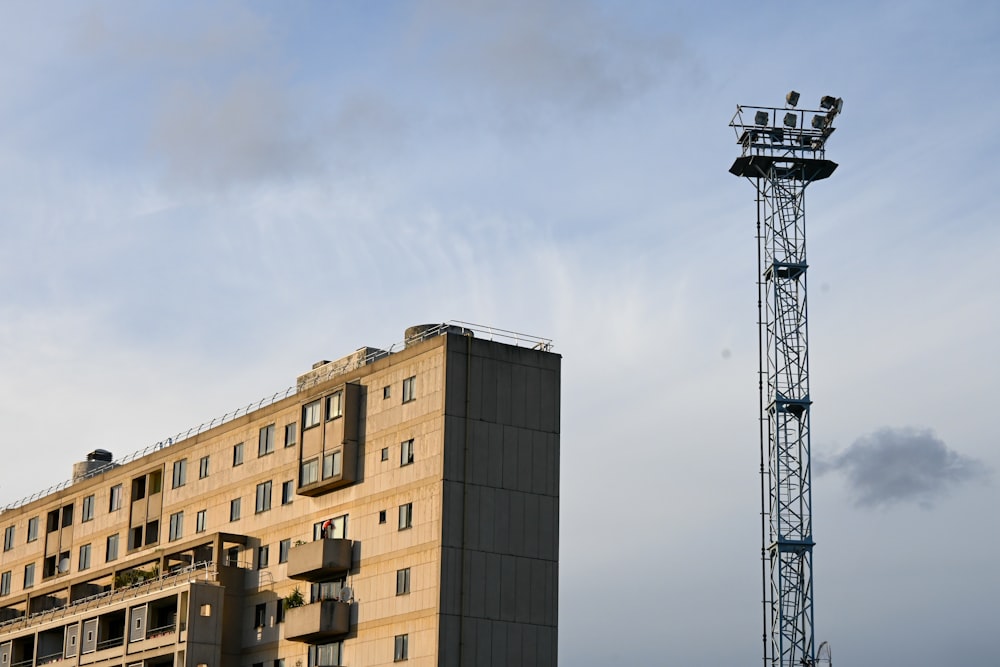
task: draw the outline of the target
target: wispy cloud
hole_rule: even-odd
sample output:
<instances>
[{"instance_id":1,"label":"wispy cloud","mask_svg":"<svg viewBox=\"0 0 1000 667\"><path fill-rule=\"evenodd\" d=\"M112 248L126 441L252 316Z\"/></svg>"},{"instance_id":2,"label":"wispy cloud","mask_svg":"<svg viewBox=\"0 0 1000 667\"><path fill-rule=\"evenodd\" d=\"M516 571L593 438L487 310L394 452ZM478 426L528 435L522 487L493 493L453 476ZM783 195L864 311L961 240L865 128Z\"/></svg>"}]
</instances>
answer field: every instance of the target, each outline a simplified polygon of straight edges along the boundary
<instances>
[{"instance_id":1,"label":"wispy cloud","mask_svg":"<svg viewBox=\"0 0 1000 667\"><path fill-rule=\"evenodd\" d=\"M817 459L816 474L840 473L844 476L853 494L855 504L862 507L876 507L915 502L926 509L953 488L966 483L985 480L990 476L990 469L979 460L964 456L951 449L929 429L887 427L860 438L845 450L831 457Z\"/></svg>"}]
</instances>

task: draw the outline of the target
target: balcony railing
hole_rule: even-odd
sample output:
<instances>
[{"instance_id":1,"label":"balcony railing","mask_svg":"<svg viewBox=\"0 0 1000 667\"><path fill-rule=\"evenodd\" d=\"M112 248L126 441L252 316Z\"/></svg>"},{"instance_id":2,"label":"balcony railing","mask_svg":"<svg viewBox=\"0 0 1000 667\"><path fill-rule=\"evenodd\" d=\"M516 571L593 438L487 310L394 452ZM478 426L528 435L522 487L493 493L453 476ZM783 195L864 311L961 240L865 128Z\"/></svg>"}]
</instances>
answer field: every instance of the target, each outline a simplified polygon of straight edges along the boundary
<instances>
[{"instance_id":1,"label":"balcony railing","mask_svg":"<svg viewBox=\"0 0 1000 667\"><path fill-rule=\"evenodd\" d=\"M23 616L0 623L0 633L36 622L46 621L63 617L90 609L130 599L197 580L214 581L217 573L213 562L205 561L163 574L158 577L124 588L117 589L77 600L68 605Z\"/></svg>"}]
</instances>

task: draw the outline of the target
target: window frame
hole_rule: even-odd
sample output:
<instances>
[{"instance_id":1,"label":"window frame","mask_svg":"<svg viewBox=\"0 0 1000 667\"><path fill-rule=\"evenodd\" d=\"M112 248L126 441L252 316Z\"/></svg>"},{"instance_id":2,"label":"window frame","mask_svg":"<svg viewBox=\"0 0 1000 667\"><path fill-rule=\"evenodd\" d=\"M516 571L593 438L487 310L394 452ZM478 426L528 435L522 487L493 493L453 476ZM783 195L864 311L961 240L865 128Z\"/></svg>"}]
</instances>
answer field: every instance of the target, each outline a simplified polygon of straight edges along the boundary
<instances>
[{"instance_id":1,"label":"window frame","mask_svg":"<svg viewBox=\"0 0 1000 667\"><path fill-rule=\"evenodd\" d=\"M25 565L23 576L23 589L33 588L35 584L36 563L32 562Z\"/></svg>"},{"instance_id":2,"label":"window frame","mask_svg":"<svg viewBox=\"0 0 1000 667\"><path fill-rule=\"evenodd\" d=\"M88 543L80 546L78 556L78 571L84 571L90 569L92 560L92 543Z\"/></svg>"},{"instance_id":3,"label":"window frame","mask_svg":"<svg viewBox=\"0 0 1000 667\"><path fill-rule=\"evenodd\" d=\"M322 399L317 399L303 405L302 412L303 431L319 426L322 422Z\"/></svg>"},{"instance_id":4,"label":"window frame","mask_svg":"<svg viewBox=\"0 0 1000 667\"><path fill-rule=\"evenodd\" d=\"M291 538L280 540L279 545L279 564L285 563L288 561L291 545Z\"/></svg>"},{"instance_id":5,"label":"window frame","mask_svg":"<svg viewBox=\"0 0 1000 667\"><path fill-rule=\"evenodd\" d=\"M411 578L411 571L410 567L408 567L397 570L396 585L396 596L406 595L410 594Z\"/></svg>"},{"instance_id":6,"label":"window frame","mask_svg":"<svg viewBox=\"0 0 1000 667\"><path fill-rule=\"evenodd\" d=\"M185 486L186 482L186 467L187 459L183 458L173 463L172 476L172 489L176 489Z\"/></svg>"},{"instance_id":7,"label":"window frame","mask_svg":"<svg viewBox=\"0 0 1000 667\"><path fill-rule=\"evenodd\" d=\"M407 633L394 636L394 662L407 661L408 659L408 633Z\"/></svg>"},{"instance_id":8,"label":"window frame","mask_svg":"<svg viewBox=\"0 0 1000 667\"><path fill-rule=\"evenodd\" d=\"M89 495L84 497L81 506L81 523L85 523L94 519L94 515L96 502L96 498L94 494Z\"/></svg>"},{"instance_id":9,"label":"window frame","mask_svg":"<svg viewBox=\"0 0 1000 667\"><path fill-rule=\"evenodd\" d=\"M236 467L244 464L244 442L239 442L233 446L233 461L232 466Z\"/></svg>"},{"instance_id":10,"label":"window frame","mask_svg":"<svg viewBox=\"0 0 1000 667\"><path fill-rule=\"evenodd\" d=\"M124 492L123 485L120 483L109 488L109 513L117 511L121 509L123 504Z\"/></svg>"},{"instance_id":11,"label":"window frame","mask_svg":"<svg viewBox=\"0 0 1000 667\"><path fill-rule=\"evenodd\" d=\"M40 517L36 516L28 519L27 530L26 544L38 540L39 521Z\"/></svg>"},{"instance_id":12,"label":"window frame","mask_svg":"<svg viewBox=\"0 0 1000 667\"><path fill-rule=\"evenodd\" d=\"M284 435L285 439L284 444L286 448L297 444L297 422L292 422L284 426Z\"/></svg>"},{"instance_id":13,"label":"window frame","mask_svg":"<svg viewBox=\"0 0 1000 667\"><path fill-rule=\"evenodd\" d=\"M275 424L272 423L263 427L259 430L258 457L262 457L271 454L275 451Z\"/></svg>"},{"instance_id":14,"label":"window frame","mask_svg":"<svg viewBox=\"0 0 1000 667\"><path fill-rule=\"evenodd\" d=\"M240 520L241 516L241 496L231 500L230 503L230 523L235 522Z\"/></svg>"},{"instance_id":15,"label":"window frame","mask_svg":"<svg viewBox=\"0 0 1000 667\"><path fill-rule=\"evenodd\" d=\"M334 420L343 417L343 390L339 390L327 396L324 400L326 416L326 421Z\"/></svg>"},{"instance_id":16,"label":"window frame","mask_svg":"<svg viewBox=\"0 0 1000 667\"><path fill-rule=\"evenodd\" d=\"M183 530L184 510L170 514L169 520L168 541L171 542L181 539L183 536Z\"/></svg>"},{"instance_id":17,"label":"window frame","mask_svg":"<svg viewBox=\"0 0 1000 667\"><path fill-rule=\"evenodd\" d=\"M260 514L269 511L272 505L272 498L273 480L267 480L256 485L255 498L255 514Z\"/></svg>"},{"instance_id":18,"label":"window frame","mask_svg":"<svg viewBox=\"0 0 1000 667\"><path fill-rule=\"evenodd\" d=\"M119 533L113 533L115 534L108 535L106 539L106 550L105 552L106 562L113 562L119 558L119 554L120 542Z\"/></svg>"},{"instance_id":19,"label":"window frame","mask_svg":"<svg viewBox=\"0 0 1000 667\"><path fill-rule=\"evenodd\" d=\"M407 530L413 527L413 503L409 502L399 506L399 515L398 530L400 531Z\"/></svg>"},{"instance_id":20,"label":"window frame","mask_svg":"<svg viewBox=\"0 0 1000 667\"><path fill-rule=\"evenodd\" d=\"M401 442L400 467L404 467L413 464L415 459L414 452L414 438L409 439Z\"/></svg>"},{"instance_id":21,"label":"window frame","mask_svg":"<svg viewBox=\"0 0 1000 667\"><path fill-rule=\"evenodd\" d=\"M15 545L15 540L16 534L15 525L11 525L5 528L4 536L3 551L6 552L12 550Z\"/></svg>"},{"instance_id":22,"label":"window frame","mask_svg":"<svg viewBox=\"0 0 1000 667\"><path fill-rule=\"evenodd\" d=\"M200 458L199 465L199 479L203 479L208 477L210 473L210 455L206 455Z\"/></svg>"},{"instance_id":23,"label":"window frame","mask_svg":"<svg viewBox=\"0 0 1000 667\"><path fill-rule=\"evenodd\" d=\"M207 519L207 509L200 509L196 514L196 520L195 533L197 534L202 533L206 531Z\"/></svg>"},{"instance_id":24,"label":"window frame","mask_svg":"<svg viewBox=\"0 0 1000 667\"><path fill-rule=\"evenodd\" d=\"M404 379L402 385L402 403L405 404L414 401L416 397L415 389L416 387L415 383L416 375Z\"/></svg>"}]
</instances>

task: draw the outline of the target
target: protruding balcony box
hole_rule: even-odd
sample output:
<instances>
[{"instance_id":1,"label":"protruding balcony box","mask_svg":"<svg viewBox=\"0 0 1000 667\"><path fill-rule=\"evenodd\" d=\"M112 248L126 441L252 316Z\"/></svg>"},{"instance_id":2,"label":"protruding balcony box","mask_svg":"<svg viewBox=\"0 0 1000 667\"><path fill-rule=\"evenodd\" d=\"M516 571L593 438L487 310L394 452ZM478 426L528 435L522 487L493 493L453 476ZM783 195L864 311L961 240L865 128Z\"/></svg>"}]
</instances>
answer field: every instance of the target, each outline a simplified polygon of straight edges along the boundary
<instances>
[{"instance_id":1,"label":"protruding balcony box","mask_svg":"<svg viewBox=\"0 0 1000 667\"><path fill-rule=\"evenodd\" d=\"M333 600L325 600L318 602L288 609L286 613L284 626L285 638L289 640L313 643L321 640L334 638L348 633L350 629L350 603Z\"/></svg>"},{"instance_id":2,"label":"protruding balcony box","mask_svg":"<svg viewBox=\"0 0 1000 667\"><path fill-rule=\"evenodd\" d=\"M292 579L311 581L319 581L350 570L352 562L352 542L347 539L322 539L292 547L289 551L287 570L287 576Z\"/></svg>"}]
</instances>

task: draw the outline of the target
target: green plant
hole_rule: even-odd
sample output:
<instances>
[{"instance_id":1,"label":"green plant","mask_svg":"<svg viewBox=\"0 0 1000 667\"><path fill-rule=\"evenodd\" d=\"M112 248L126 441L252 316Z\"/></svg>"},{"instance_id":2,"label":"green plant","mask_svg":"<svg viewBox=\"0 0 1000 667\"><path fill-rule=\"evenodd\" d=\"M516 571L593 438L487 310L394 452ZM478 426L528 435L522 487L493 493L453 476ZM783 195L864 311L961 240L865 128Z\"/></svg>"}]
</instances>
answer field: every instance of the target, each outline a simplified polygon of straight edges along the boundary
<instances>
[{"instance_id":1,"label":"green plant","mask_svg":"<svg viewBox=\"0 0 1000 667\"><path fill-rule=\"evenodd\" d=\"M284 606L285 610L303 606L305 603L304 597L297 586L293 591L284 598Z\"/></svg>"}]
</instances>

